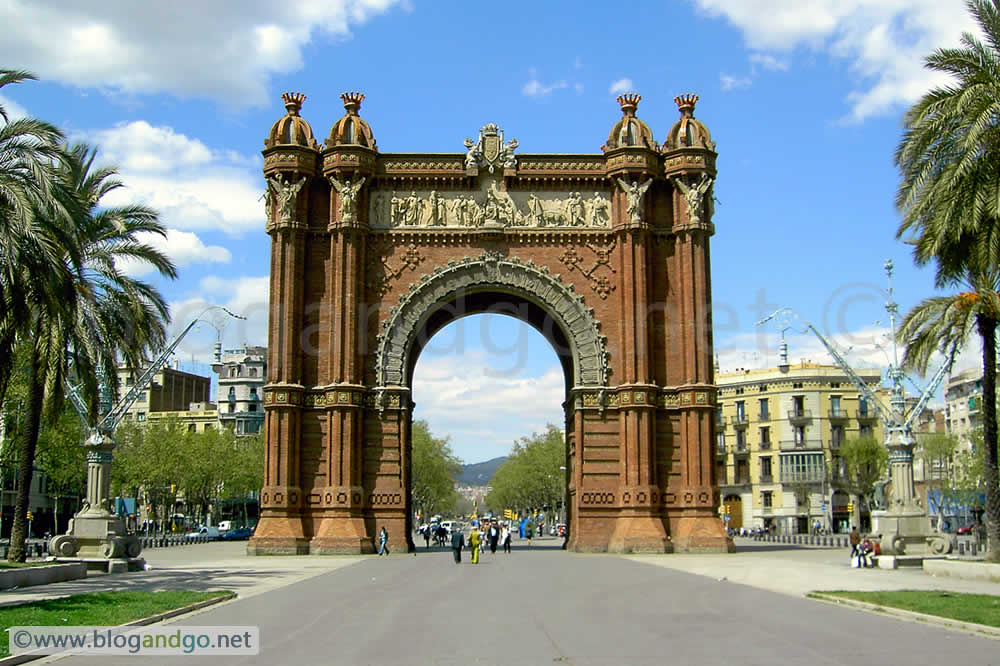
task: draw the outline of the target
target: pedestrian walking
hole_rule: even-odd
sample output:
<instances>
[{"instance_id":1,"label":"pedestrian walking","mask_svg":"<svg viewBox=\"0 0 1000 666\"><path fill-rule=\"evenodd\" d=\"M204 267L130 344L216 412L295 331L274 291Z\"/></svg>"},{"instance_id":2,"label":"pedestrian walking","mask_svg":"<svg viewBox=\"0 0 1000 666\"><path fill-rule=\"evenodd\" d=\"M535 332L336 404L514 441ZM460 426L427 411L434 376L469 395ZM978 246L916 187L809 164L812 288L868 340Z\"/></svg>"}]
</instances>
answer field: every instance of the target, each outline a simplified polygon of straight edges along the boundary
<instances>
[{"instance_id":1,"label":"pedestrian walking","mask_svg":"<svg viewBox=\"0 0 1000 666\"><path fill-rule=\"evenodd\" d=\"M504 526L501 531L501 541L503 546L504 552L509 554L511 551L511 546L512 534L509 526L505 525Z\"/></svg>"},{"instance_id":2,"label":"pedestrian walking","mask_svg":"<svg viewBox=\"0 0 1000 666\"><path fill-rule=\"evenodd\" d=\"M471 551L471 560L473 564L478 564L479 560L480 547L481 543L481 537L478 531L476 523L473 523L469 539L469 543Z\"/></svg>"},{"instance_id":3,"label":"pedestrian walking","mask_svg":"<svg viewBox=\"0 0 1000 666\"><path fill-rule=\"evenodd\" d=\"M500 537L500 533L496 523L491 523L488 533L489 546L491 553L495 556Z\"/></svg>"},{"instance_id":4,"label":"pedestrian walking","mask_svg":"<svg viewBox=\"0 0 1000 666\"><path fill-rule=\"evenodd\" d=\"M853 526L851 531L849 535L849 541L851 548L851 558L854 558L857 554L858 549L861 542L861 538L857 526Z\"/></svg>"},{"instance_id":5,"label":"pedestrian walking","mask_svg":"<svg viewBox=\"0 0 1000 666\"><path fill-rule=\"evenodd\" d=\"M525 537L527 541L529 548L531 545L531 541L533 534L533 526L531 522L528 522L525 526Z\"/></svg>"},{"instance_id":6,"label":"pedestrian walking","mask_svg":"<svg viewBox=\"0 0 1000 666\"><path fill-rule=\"evenodd\" d=\"M451 545L453 552L454 560L456 564L461 563L461 554L465 544L464 536L460 530L454 530L451 535Z\"/></svg>"},{"instance_id":7,"label":"pedestrian walking","mask_svg":"<svg viewBox=\"0 0 1000 666\"><path fill-rule=\"evenodd\" d=\"M425 526L423 529L423 534L425 541L425 546L428 550L429 548L431 532L430 526Z\"/></svg>"},{"instance_id":8,"label":"pedestrian walking","mask_svg":"<svg viewBox=\"0 0 1000 666\"><path fill-rule=\"evenodd\" d=\"M378 555L389 555L389 550L387 545L388 535L386 528L383 526L381 529L379 537L380 547Z\"/></svg>"}]
</instances>

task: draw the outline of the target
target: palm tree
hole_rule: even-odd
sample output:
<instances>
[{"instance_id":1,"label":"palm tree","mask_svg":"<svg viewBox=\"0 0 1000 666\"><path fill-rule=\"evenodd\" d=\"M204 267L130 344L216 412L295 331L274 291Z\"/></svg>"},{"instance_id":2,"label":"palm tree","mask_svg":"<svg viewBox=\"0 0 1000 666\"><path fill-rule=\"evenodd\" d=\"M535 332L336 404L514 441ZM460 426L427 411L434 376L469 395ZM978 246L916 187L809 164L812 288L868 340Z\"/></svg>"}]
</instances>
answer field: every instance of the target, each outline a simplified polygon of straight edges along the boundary
<instances>
[{"instance_id":1,"label":"palm tree","mask_svg":"<svg viewBox=\"0 0 1000 666\"><path fill-rule=\"evenodd\" d=\"M90 406L92 423L97 421L100 377L115 383L119 358L134 367L140 365L145 352L163 345L169 315L166 302L155 287L121 273L119 264L125 259L147 263L165 277L176 278L176 269L164 254L142 241L138 234L166 234L154 210L142 205L101 207L101 198L122 186L111 167L94 168L95 150L82 144L69 147L59 171L59 188L72 193L79 204L81 213L73 217L72 237L77 261L68 252L64 260L72 275L72 299L58 308L34 308L31 323L32 350L28 367L29 394L25 410L26 425L20 447L18 483L9 561L23 561L28 498L42 414L57 415L63 398L62 386L72 357L75 372Z\"/></svg>"},{"instance_id":2,"label":"palm tree","mask_svg":"<svg viewBox=\"0 0 1000 666\"><path fill-rule=\"evenodd\" d=\"M967 7L982 28L986 44L966 32L959 48L937 50L925 60L927 68L952 75L953 84L930 91L906 113L904 134L894 157L902 175L896 201L904 217L896 235L913 244L915 261L919 266L934 262L936 287L965 289L958 295L926 299L907 315L899 335L907 345L906 360L914 367L924 370L934 350L956 351L975 329L983 345L984 459L986 469L987 521L990 537L990 559L1000 560L1000 490L997 467L996 382L996 335L999 312L997 295L1000 260L1000 46L1000 0L967 0Z\"/></svg>"},{"instance_id":3,"label":"palm tree","mask_svg":"<svg viewBox=\"0 0 1000 666\"><path fill-rule=\"evenodd\" d=\"M0 192L0 402L4 397L12 368L16 340L28 325L30 305L44 301L51 306L63 302L70 284L68 267L64 259L67 249L73 247L67 236L71 227L69 221L74 202L56 194L56 170L62 158L61 132L50 124L31 118L11 120L5 108L0 106ZM0 87L35 78L31 74L22 71L0 70Z\"/></svg>"}]
</instances>

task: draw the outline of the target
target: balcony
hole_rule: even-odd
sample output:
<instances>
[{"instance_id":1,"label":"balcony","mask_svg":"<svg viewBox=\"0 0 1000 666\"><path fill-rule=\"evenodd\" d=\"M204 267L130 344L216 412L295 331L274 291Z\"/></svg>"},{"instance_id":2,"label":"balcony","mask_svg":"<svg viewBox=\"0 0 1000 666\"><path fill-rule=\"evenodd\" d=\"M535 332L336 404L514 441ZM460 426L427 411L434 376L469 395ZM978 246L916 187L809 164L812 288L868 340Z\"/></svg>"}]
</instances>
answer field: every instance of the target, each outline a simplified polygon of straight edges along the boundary
<instances>
[{"instance_id":1,"label":"balcony","mask_svg":"<svg viewBox=\"0 0 1000 666\"><path fill-rule=\"evenodd\" d=\"M748 416L745 414L737 414L737 415L730 417L730 421L733 426L739 428L745 428L748 426L749 422Z\"/></svg>"},{"instance_id":2,"label":"balcony","mask_svg":"<svg viewBox=\"0 0 1000 666\"><path fill-rule=\"evenodd\" d=\"M873 411L869 410L859 410L856 417L858 421L872 421L877 419L877 413Z\"/></svg>"},{"instance_id":3,"label":"balcony","mask_svg":"<svg viewBox=\"0 0 1000 666\"><path fill-rule=\"evenodd\" d=\"M832 420L845 420L849 418L849 414L847 410L838 408L839 409L830 409L828 412L828 417Z\"/></svg>"},{"instance_id":4,"label":"balcony","mask_svg":"<svg viewBox=\"0 0 1000 666\"><path fill-rule=\"evenodd\" d=\"M762 451L771 450L771 445L772 447L771 441L767 440L769 441L764 441L760 442L760 448Z\"/></svg>"},{"instance_id":5,"label":"balcony","mask_svg":"<svg viewBox=\"0 0 1000 666\"><path fill-rule=\"evenodd\" d=\"M737 444L733 449L733 453L736 455L749 455L749 446L745 443L742 444Z\"/></svg>"},{"instance_id":6,"label":"balcony","mask_svg":"<svg viewBox=\"0 0 1000 666\"><path fill-rule=\"evenodd\" d=\"M717 416L715 420L715 426L718 431L725 430L727 426L727 422L724 416Z\"/></svg>"},{"instance_id":7,"label":"balcony","mask_svg":"<svg viewBox=\"0 0 1000 666\"><path fill-rule=\"evenodd\" d=\"M721 455L725 455L726 453L726 445L724 444L717 444L716 447L717 454Z\"/></svg>"},{"instance_id":8,"label":"balcony","mask_svg":"<svg viewBox=\"0 0 1000 666\"><path fill-rule=\"evenodd\" d=\"M765 506L761 508L761 511L763 515L772 515L775 509L771 506Z\"/></svg>"},{"instance_id":9,"label":"balcony","mask_svg":"<svg viewBox=\"0 0 1000 666\"><path fill-rule=\"evenodd\" d=\"M842 441L841 439L838 439L834 438L836 439L831 439L830 444L830 448L834 450L838 450L840 448Z\"/></svg>"},{"instance_id":10,"label":"balcony","mask_svg":"<svg viewBox=\"0 0 1000 666\"><path fill-rule=\"evenodd\" d=\"M781 450L792 450L815 449L823 450L822 439L805 439L803 440L782 440L780 444Z\"/></svg>"},{"instance_id":11,"label":"balcony","mask_svg":"<svg viewBox=\"0 0 1000 666\"><path fill-rule=\"evenodd\" d=\"M789 421L794 422L802 422L811 421L813 417L810 410L800 409L794 409L787 412Z\"/></svg>"},{"instance_id":12,"label":"balcony","mask_svg":"<svg viewBox=\"0 0 1000 666\"><path fill-rule=\"evenodd\" d=\"M773 483L774 479L773 474L761 474L760 479L760 483Z\"/></svg>"},{"instance_id":13,"label":"balcony","mask_svg":"<svg viewBox=\"0 0 1000 666\"><path fill-rule=\"evenodd\" d=\"M758 421L765 422L770 421L770 415L769 411L762 411L758 413Z\"/></svg>"}]
</instances>

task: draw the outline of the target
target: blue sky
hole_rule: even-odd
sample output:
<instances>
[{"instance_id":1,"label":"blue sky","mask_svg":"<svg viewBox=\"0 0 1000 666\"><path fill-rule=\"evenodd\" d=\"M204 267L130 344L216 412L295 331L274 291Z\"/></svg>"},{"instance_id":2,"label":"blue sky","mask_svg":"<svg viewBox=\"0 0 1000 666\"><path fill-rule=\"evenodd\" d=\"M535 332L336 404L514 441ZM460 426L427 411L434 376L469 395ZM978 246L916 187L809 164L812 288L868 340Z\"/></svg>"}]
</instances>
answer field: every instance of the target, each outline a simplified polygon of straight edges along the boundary
<instances>
[{"instance_id":1,"label":"blue sky","mask_svg":"<svg viewBox=\"0 0 1000 666\"><path fill-rule=\"evenodd\" d=\"M308 95L302 112L321 142L343 111L339 93L355 89L367 94L362 109L383 152L465 152L461 141L489 121L499 124L524 152L597 152L620 113L614 96L629 90L643 94L638 113L661 142L678 115L673 96L691 92L701 95L695 115L710 127L719 153L712 263L717 353L722 371L777 363L777 328L756 328L755 321L781 306L799 313L788 333L792 359L828 360L816 341L800 331L808 319L851 350L855 363L883 364L885 259L894 260L896 295L903 312L933 292L931 270L914 268L907 248L895 238L897 173L892 163L904 109L939 80L920 66L935 47L956 45L962 31L974 28L961 0L669 0L621 3L537 2L482 3L409 0L301 0L281 6L262 1L61 3L49 0L9 0L0 5L0 17L9 27L0 46L0 67L28 69L42 80L2 89L0 101L9 110L54 122L74 138L98 144L105 159L118 165L127 188L118 199L143 201L158 208L171 233L162 245L180 266L180 279L159 285L173 305L175 324L182 326L202 310L204 301L219 303L250 316L223 329L225 347L266 343L268 239L263 230L261 151L269 126L284 113L280 94L291 89ZM441 332L418 362L414 390L417 413L469 463L506 454L513 439L561 421L562 381L552 349L532 330L513 321L469 318ZM216 331L203 326L177 356L187 367L204 371ZM970 349L959 365L973 365L979 349Z\"/></svg>"}]
</instances>

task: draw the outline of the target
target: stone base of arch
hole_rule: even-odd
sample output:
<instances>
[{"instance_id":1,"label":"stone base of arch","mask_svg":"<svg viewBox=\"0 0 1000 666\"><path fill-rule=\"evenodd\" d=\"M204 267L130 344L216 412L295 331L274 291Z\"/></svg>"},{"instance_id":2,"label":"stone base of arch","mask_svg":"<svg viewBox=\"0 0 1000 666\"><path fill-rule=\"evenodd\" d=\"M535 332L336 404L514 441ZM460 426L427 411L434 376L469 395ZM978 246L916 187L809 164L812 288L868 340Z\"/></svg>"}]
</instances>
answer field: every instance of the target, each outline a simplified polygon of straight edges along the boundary
<instances>
[{"instance_id":1,"label":"stone base of arch","mask_svg":"<svg viewBox=\"0 0 1000 666\"><path fill-rule=\"evenodd\" d=\"M295 516L268 516L266 514L261 517L254 535L247 544L247 555L304 555L310 552L309 541L304 532L301 517Z\"/></svg>"},{"instance_id":2,"label":"stone base of arch","mask_svg":"<svg viewBox=\"0 0 1000 666\"><path fill-rule=\"evenodd\" d=\"M364 519L360 517L342 516L330 516L320 518L315 535L309 541L309 555L363 554L370 554L376 552L374 540L372 536L368 534Z\"/></svg>"},{"instance_id":3,"label":"stone base of arch","mask_svg":"<svg viewBox=\"0 0 1000 666\"><path fill-rule=\"evenodd\" d=\"M729 537L722 520L713 515L698 515L682 514L668 518L671 537L675 552L695 553L722 552L734 552L734 541Z\"/></svg>"}]
</instances>

